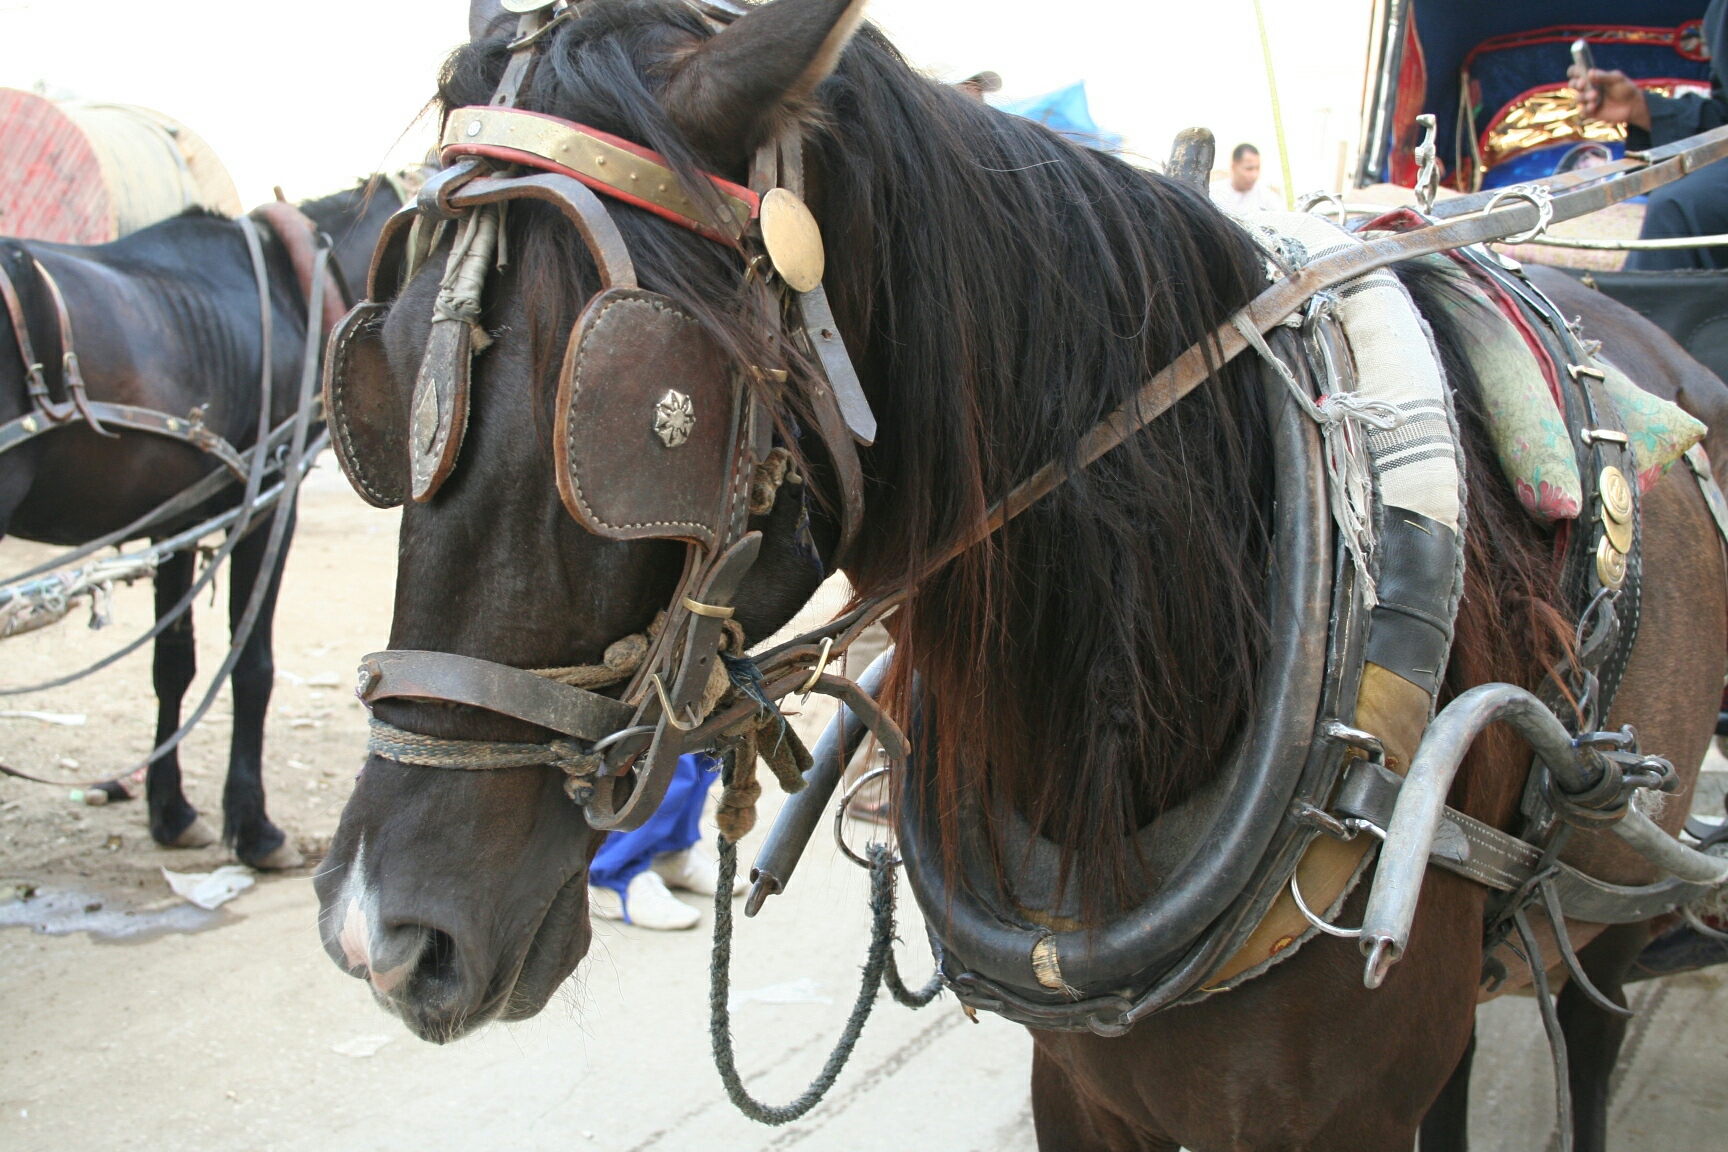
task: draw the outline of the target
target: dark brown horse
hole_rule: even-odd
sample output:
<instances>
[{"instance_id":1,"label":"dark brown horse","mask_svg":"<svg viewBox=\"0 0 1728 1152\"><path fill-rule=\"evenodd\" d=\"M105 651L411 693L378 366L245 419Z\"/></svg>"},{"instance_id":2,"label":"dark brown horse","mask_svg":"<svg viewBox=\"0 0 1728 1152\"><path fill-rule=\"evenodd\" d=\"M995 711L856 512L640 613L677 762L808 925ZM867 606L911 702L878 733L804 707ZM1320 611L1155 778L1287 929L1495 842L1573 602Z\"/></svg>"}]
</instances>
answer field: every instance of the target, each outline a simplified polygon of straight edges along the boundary
<instances>
[{"instance_id":1,"label":"dark brown horse","mask_svg":"<svg viewBox=\"0 0 1728 1152\"><path fill-rule=\"evenodd\" d=\"M1197 191L1071 144L917 75L861 17L862 0L776 0L720 32L678 0L591 0L552 35L520 103L654 148L698 188L698 167L741 181L755 145L788 125L801 128L828 255L826 285L882 430L867 456L868 514L847 574L862 595L894 588L979 522L992 500L1074 443L1154 372L1264 287L1260 252ZM997 536L927 582L891 623L899 649L891 702L907 717L913 669L924 684L922 732L942 751L922 766L950 796L986 790L1015 805L1058 845L1094 922L1113 908L1138 829L1210 777L1255 704L1251 689L1266 643L1262 598L1272 495L1268 422L1253 365L1236 363ZM1146 1019L1123 1038L1037 1032L1032 1089L1041 1146L1084 1149L1407 1148L1470 1044L1480 971L1484 890L1431 873L1406 959L1371 993L1353 945L1323 938L1240 989ZM680 547L603 541L578 527L559 502L550 437L555 377L577 307L597 288L593 263L562 219L527 204L509 213L511 264L488 283L485 325L497 341L475 361L472 408L459 466L432 501L405 507L392 648L448 651L524 668L593 663L612 641L645 627L680 577ZM317 882L326 950L424 1038L446 1042L486 1020L534 1015L590 945L584 869L598 843L552 771L444 772L369 759ZM1644 628L1615 711L1692 780L1715 720L1728 618L1721 548L1696 485L1677 473L1647 496ZM1459 400L1470 478L1467 590L1448 691L1495 679L1534 686L1569 636L1554 573L1554 542L1500 485L1470 376L1442 310L1428 306ZM609 203L644 286L674 297L745 363L788 363L788 382L757 381L789 427L806 427L810 367L763 334L734 255L648 214ZM749 640L784 623L823 578L837 533L821 496L775 503L758 561L735 604ZM1722 387L1630 312L1578 289L1562 301L1635 379L1709 409L1728 401ZM1512 824L1531 753L1512 738L1490 734L1464 768L1453 804L1503 828ZM404 289L383 330L390 364L366 384L407 394L427 340L438 276L422 274ZM472 708L388 700L379 718L435 737L544 742L548 731ZM445 107L487 103L505 66L504 25L480 21L492 34L453 56L440 85ZM1568 1004L1569 1030L1597 1054L1573 1065L1598 1130L1617 1036L1582 1002ZM1611 995L1644 927L1635 925L1586 959ZM826 453L808 436L809 491L829 491ZM1636 861L1604 851L1597 871L1628 882L1642 874ZM821 559L813 565L798 527L807 512ZM1420 303L1440 289L1405 269Z\"/></svg>"},{"instance_id":2,"label":"dark brown horse","mask_svg":"<svg viewBox=\"0 0 1728 1152\"><path fill-rule=\"evenodd\" d=\"M79 361L91 400L124 403L183 418L201 407L207 428L243 452L256 438L260 401L261 323L255 272L239 223L197 211L153 225L110 244L86 247L0 240L0 260L18 291L32 341L55 393L62 395L58 322L49 289L32 262L40 261L65 295ZM0 454L0 534L72 546L118 531L222 466L215 458L179 441L129 431L109 440L76 421ZM267 816L262 778L264 726L274 676L271 623L288 537L271 572L262 571L269 532L255 530L234 548L228 582L232 618L240 618L260 578L270 583L261 613L232 672L234 720L224 800L224 837L245 863L265 868L297 866L300 855ZM272 228L262 228L273 319L270 425L276 427L296 411L307 328L305 293L288 247ZM371 183L303 204L300 210L333 242L332 263L349 283L363 283L371 248L399 200L389 185ZM151 765L146 781L152 837L165 846L202 847L216 838L183 795L177 751L169 751ZM159 706L156 741L168 739L181 725L181 702L196 673L192 612L189 608L155 640L153 675ZM0 326L0 424L29 410L25 370L10 324ZM193 587L195 554L185 550L162 561L154 576L158 617L171 611ZM240 502L240 485L150 529L155 540L173 536Z\"/></svg>"}]
</instances>

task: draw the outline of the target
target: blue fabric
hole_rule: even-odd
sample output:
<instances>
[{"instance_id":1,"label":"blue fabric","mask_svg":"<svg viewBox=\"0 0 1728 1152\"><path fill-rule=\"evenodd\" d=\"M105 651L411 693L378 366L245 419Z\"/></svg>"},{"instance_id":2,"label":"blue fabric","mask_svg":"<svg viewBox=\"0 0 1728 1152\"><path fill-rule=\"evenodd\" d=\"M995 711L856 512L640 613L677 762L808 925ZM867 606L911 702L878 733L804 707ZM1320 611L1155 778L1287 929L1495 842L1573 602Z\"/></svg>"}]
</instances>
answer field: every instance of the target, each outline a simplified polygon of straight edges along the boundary
<instances>
[{"instance_id":1,"label":"blue fabric","mask_svg":"<svg viewBox=\"0 0 1728 1152\"><path fill-rule=\"evenodd\" d=\"M1484 190L1492 190L1551 176L1568 153L1580 143L1575 139L1560 144L1523 153L1499 164L1486 173L1482 186ZM1621 159L1626 149L1624 145L1615 142L1603 144L1615 160Z\"/></svg>"},{"instance_id":2,"label":"blue fabric","mask_svg":"<svg viewBox=\"0 0 1728 1152\"><path fill-rule=\"evenodd\" d=\"M614 889L622 896L630 881L648 868L655 856L689 849L700 837L699 822L709 790L718 777L718 761L705 753L692 753L680 757L666 795L652 816L639 829L626 833L609 835L590 865L590 884Z\"/></svg>"},{"instance_id":3,"label":"blue fabric","mask_svg":"<svg viewBox=\"0 0 1728 1152\"><path fill-rule=\"evenodd\" d=\"M1091 117L1084 81L1068 87L1027 99L1006 102L996 105L1002 111L1036 121L1081 145L1103 151L1117 151L1123 143L1123 136L1102 130Z\"/></svg>"}]
</instances>

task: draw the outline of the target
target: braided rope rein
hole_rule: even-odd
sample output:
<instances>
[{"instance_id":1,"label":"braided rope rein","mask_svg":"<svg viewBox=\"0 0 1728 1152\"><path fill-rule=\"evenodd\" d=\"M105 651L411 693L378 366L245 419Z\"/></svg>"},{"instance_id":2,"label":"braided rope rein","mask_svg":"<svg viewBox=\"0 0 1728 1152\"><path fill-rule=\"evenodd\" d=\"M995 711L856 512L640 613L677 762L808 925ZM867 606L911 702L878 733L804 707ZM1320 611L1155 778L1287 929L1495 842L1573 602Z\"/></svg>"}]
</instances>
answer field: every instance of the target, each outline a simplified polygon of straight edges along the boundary
<instances>
[{"instance_id":1,"label":"braided rope rein","mask_svg":"<svg viewBox=\"0 0 1728 1152\"><path fill-rule=\"evenodd\" d=\"M894 938L895 865L884 843L869 846L871 889L872 935L862 974L859 993L841 1035L817 1076L796 1099L785 1105L769 1105L751 1096L738 1071L730 1021L730 968L733 931L732 892L737 866L737 845L723 835L718 838L719 870L715 899L714 949L711 964L711 1038L716 1066L730 1100L747 1118L774 1127L796 1120L814 1108L830 1090L849 1059L874 1006L877 992L885 983L895 1000L914 1010L926 1006L940 993L943 983L940 960L929 982L915 993L903 984L892 949Z\"/></svg>"}]
</instances>

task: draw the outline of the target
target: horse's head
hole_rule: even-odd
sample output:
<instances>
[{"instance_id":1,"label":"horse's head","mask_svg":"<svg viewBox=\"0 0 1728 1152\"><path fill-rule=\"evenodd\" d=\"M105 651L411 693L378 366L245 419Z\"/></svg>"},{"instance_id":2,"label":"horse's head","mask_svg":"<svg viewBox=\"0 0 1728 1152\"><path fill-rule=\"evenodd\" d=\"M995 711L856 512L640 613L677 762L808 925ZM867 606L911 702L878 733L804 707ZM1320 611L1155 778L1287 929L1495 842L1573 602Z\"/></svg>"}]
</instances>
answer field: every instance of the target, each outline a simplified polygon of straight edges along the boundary
<instances>
[{"instance_id":1,"label":"horse's head","mask_svg":"<svg viewBox=\"0 0 1728 1152\"><path fill-rule=\"evenodd\" d=\"M543 203L510 199L498 250L485 267L479 323L461 333L473 346L467 411L442 481L403 506L391 649L458 655L526 671L599 664L617 640L644 633L669 652L698 619L677 606L717 549L666 533L598 533L572 513L581 496L560 489L558 454L566 451L559 395L573 329L605 273L565 215ZM586 868L601 839L567 791L565 773L547 765L468 772L369 757L317 880L326 950L422 1036L445 1041L490 1018L534 1015L587 952ZM776 0L719 32L692 6L672 0L590 0L547 37L517 106L584 124L658 152L699 198L707 171L744 184L754 148L787 125L831 66L855 23L863 0ZM827 463L802 401L812 363L787 344L777 311L738 250L611 198L604 203L642 289L673 301L760 416L739 443L787 445L808 465L809 483L782 486L769 511L737 512L741 526L761 535L758 556L730 601L743 643L762 639L788 620L822 580L836 544ZM394 300L372 312L368 350L341 359L345 392L397 413L399 437L376 467L404 491L412 479L408 440L422 431L406 413L429 356L449 255L466 225L423 219L411 238L400 228L385 239L423 254L401 283L373 284L373 298ZM374 718L404 731L438 739L566 746L580 760L594 742L487 708L409 693L374 700ZM476 41L453 56L440 85L446 109L487 105L506 70L508 34ZM623 474L591 476L595 485L654 486L659 465L646 454ZM654 694L639 677L601 690L642 705L652 726ZM700 366L664 363L658 389L697 392L680 374ZM603 777L598 788L628 787Z\"/></svg>"}]
</instances>

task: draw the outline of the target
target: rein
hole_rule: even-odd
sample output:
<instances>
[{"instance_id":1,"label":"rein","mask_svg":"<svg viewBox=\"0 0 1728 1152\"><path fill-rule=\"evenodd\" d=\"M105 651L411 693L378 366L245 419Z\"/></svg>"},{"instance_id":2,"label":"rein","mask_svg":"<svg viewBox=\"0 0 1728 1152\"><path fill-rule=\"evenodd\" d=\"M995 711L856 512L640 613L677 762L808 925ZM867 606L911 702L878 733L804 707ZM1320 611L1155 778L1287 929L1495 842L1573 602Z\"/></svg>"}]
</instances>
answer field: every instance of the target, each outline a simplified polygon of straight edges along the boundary
<instances>
[{"instance_id":1,"label":"rein","mask_svg":"<svg viewBox=\"0 0 1728 1152\"><path fill-rule=\"evenodd\" d=\"M239 480L245 484L240 506L144 550L128 564L113 565L93 591L111 586L115 580L151 575L162 558L194 545L211 531L227 528L226 537L187 592L142 635L86 668L42 683L0 689L0 697L39 691L74 682L110 665L162 634L186 613L239 543L263 523L258 515L273 508L260 578L232 631L230 648L204 697L188 718L128 773L81 790L86 804L129 798L152 764L180 744L208 711L239 658L261 614L273 572L284 546L300 482L325 444L325 434L311 438L311 426L319 419L317 386L322 331L330 320L333 295L338 313L343 307L327 244L305 216L288 204L275 204L254 214L268 223L289 250L305 292L307 324L299 394L294 414L273 429L269 422L274 381L273 324L269 272L257 223L249 216L237 220L247 247L259 302L261 330L260 411L254 447L242 453L203 425L201 407L186 420L148 409L88 401L75 350L70 314L58 285L38 260L31 263L47 288L57 315L69 401L56 404L49 396L15 286L0 265L0 287L27 372L34 411L0 427L0 453L32 437L82 419L102 436L118 437L101 423L173 437L218 458L226 470L210 474L132 523L12 579L0 608L21 596L27 604L32 587L24 582L89 556L191 510ZM57 784L0 764L0 773L38 783ZM271 471L280 471L281 482L266 493L262 481ZM28 621L33 628L60 618L51 611Z\"/></svg>"}]
</instances>

